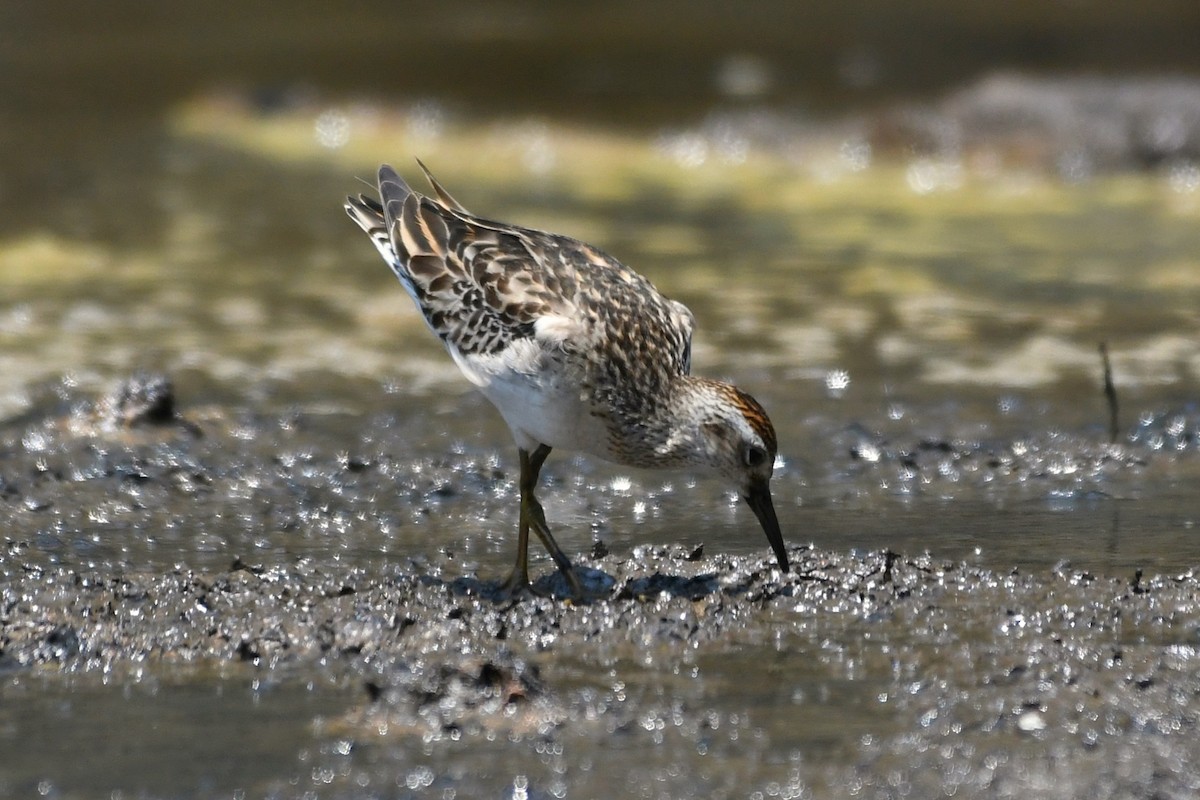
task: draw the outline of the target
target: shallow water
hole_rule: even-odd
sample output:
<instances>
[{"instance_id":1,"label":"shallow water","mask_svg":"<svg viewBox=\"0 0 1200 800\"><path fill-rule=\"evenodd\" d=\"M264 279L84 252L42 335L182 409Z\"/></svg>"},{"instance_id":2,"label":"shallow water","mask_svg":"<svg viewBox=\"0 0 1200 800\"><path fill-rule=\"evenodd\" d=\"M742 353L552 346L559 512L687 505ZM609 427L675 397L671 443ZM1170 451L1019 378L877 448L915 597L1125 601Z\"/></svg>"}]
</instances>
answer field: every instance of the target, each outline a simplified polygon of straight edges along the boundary
<instances>
[{"instance_id":1,"label":"shallow water","mask_svg":"<svg viewBox=\"0 0 1200 800\"><path fill-rule=\"evenodd\" d=\"M284 26L289 56L215 35L207 20L142 22L86 49L71 30L67 8L11 21L63 47L8 49L0 204L0 794L64 797L309 796L807 796L963 792L991 796L1186 794L1195 785L1196 565L1200 563L1200 263L1200 138L1186 126L1173 151L1147 150L1135 116L1127 142L980 140L961 108L1003 92L1077 99L1076 84L961 83L963 64L888 84L900 47L846 45L823 78L782 44L743 56L769 22L697 20L659 70L649 70L639 25L576 23L599 39L546 45L521 97L477 90L452 69L418 91L374 75L370 43L393 35L378 20L349 17L337 33L299 12ZM516 522L514 446L500 419L459 375L339 204L386 159L416 181L419 155L468 209L581 237L628 262L697 314L696 372L731 378L764 402L780 433L774 503L804 572L788 581L772 575L754 516L719 486L694 476L629 471L563 452L551 456L540 495L563 549L615 577L622 596L583 610L538 600L502 611L470 593L510 567ZM397 72L463 43L545 42L544 18L515 12L395 55ZM137 372L169 376L180 420L126 427L111 398ZM903 92L934 99L901 118L915 126L960 124L963 144L926 148L889 145L890 118L861 113ZM1158 11L1100 28L1159 48L1106 54L1128 69L1168 60L1183 18ZM929 3L916 12L933 37L994 30ZM1107 342L1121 407L1112 443L1098 343ZM531 698L491 706L493 672ZM1190 108L1188 81L1162 88L1165 110ZM112 92L131 73L155 77L138 91ZM804 36L852 25L835 12ZM551 562L535 548L535 571L550 574Z\"/></svg>"},{"instance_id":2,"label":"shallow water","mask_svg":"<svg viewBox=\"0 0 1200 800\"><path fill-rule=\"evenodd\" d=\"M247 670L231 669L228 674L198 673L185 667L174 672L107 677L27 675L18 681L10 672L1 687L0 736L6 754L0 769L0 792L6 796L97 797L231 796L239 791L247 796L267 790L262 778L298 770L298 754L320 746L323 718L340 713L351 695L332 685L316 685L293 678L265 679Z\"/></svg>"}]
</instances>

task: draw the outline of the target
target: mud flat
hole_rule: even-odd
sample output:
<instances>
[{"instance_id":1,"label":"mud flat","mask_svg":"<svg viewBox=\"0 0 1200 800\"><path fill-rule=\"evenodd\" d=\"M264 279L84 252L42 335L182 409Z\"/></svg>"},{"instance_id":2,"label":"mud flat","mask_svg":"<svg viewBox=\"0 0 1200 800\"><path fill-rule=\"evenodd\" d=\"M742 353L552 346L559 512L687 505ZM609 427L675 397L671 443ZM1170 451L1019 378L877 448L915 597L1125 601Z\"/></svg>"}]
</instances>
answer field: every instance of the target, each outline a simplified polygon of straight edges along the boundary
<instances>
[{"instance_id":1,"label":"mud flat","mask_svg":"<svg viewBox=\"0 0 1200 800\"><path fill-rule=\"evenodd\" d=\"M162 395L170 383L139 378L98 404L68 403L66 416L17 421L9 427L3 505L15 531L25 519L27 535L6 536L0 560L0 732L6 752L0 787L6 794L178 796L240 790L274 797L621 796L713 797L900 796L1192 796L1200 783L1200 578L1190 569L1167 574L1097 574L1062 563L1044 570L1004 570L918 553L792 545L793 573L781 574L763 554L731 555L710 547L648 544L611 552L600 539L579 560L597 600L572 603L556 575L544 575L537 587L548 596L499 601L486 569L445 542L404 556L350 559L313 554L236 557L214 568L104 555L118 550L54 547L52 511L118 494L126 505L94 505L109 515L108 537L143 535L179 502L204 509L211 530L233 506L220 496L253 471L277 497L291 496L297 521L329 499L302 491L283 451L256 465L245 426L186 422ZM870 485L900 469L936 474L948 458L970 473L989 460L1000 481L1049 480L1045 463L1089 465L1095 480L1118 486L1132 473L1187 476L1193 422L1169 416L1157 433L1150 417L1123 449L1067 437L1000 458L982 445L903 442L853 429L836 433L850 475ZM210 768L194 763L164 779L135 755L153 751L156 729L188 730L183 712L209 719L203 731L258 759L244 764L215 744ZM438 472L419 462L409 466L409 491L454 517L454 498L478 498L481 485L506 481L503 470L462 455ZM96 727L89 707L104 715L104 736L132 744L84 776L63 767L55 725ZM320 479L371 498L384 484L403 487L402 468L345 454L309 460ZM56 702L71 709L40 717L36 711Z\"/></svg>"}]
</instances>

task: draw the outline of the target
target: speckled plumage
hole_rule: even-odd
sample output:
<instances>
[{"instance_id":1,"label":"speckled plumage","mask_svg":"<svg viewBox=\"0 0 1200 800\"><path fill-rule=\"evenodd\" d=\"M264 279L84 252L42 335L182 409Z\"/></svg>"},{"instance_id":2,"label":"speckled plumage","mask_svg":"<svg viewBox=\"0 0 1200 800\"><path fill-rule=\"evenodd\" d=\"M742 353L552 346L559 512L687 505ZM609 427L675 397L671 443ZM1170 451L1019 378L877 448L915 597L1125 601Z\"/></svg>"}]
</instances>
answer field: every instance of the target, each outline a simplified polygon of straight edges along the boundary
<instances>
[{"instance_id":1,"label":"speckled plumage","mask_svg":"<svg viewBox=\"0 0 1200 800\"><path fill-rule=\"evenodd\" d=\"M364 196L347 198L346 211L368 235L464 373L495 404L511 428L523 455L543 448L561 447L584 451L621 464L640 467L678 467L700 463L744 485L746 476L728 461L744 460L750 468L747 446L763 451L753 467L764 488L777 450L774 430L763 408L751 397L730 384L689 376L694 318L686 307L661 295L647 279L590 245L571 238L483 219L469 213L425 170L436 197L420 196L386 164L377 175L381 201ZM787 563L780 544L775 551L782 567Z\"/></svg>"}]
</instances>

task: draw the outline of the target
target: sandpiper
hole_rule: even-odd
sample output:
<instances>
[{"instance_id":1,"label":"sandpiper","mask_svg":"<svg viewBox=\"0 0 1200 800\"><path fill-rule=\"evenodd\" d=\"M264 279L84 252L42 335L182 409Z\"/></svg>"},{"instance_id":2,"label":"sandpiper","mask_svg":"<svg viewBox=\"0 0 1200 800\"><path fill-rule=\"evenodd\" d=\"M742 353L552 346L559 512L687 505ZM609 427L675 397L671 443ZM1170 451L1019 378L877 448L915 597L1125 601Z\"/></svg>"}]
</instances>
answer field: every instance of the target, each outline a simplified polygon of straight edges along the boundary
<instances>
[{"instance_id":1,"label":"sandpiper","mask_svg":"<svg viewBox=\"0 0 1200 800\"><path fill-rule=\"evenodd\" d=\"M347 198L346 212L366 233L466 377L495 405L514 434L520 457L520 507L517 560L501 591L509 595L528 589L528 533L533 529L578 597L584 592L568 558L553 539L535 491L540 470L553 447L581 451L623 465L645 468L695 468L716 474L738 491L757 515L782 571L788 571L788 558L769 490L777 449L776 432L760 403L731 384L689 375L694 317L686 307L661 295L647 279L590 245L567 237L484 219L465 210L417 160L436 196L419 195L387 164L378 169L379 201L363 195Z\"/></svg>"}]
</instances>

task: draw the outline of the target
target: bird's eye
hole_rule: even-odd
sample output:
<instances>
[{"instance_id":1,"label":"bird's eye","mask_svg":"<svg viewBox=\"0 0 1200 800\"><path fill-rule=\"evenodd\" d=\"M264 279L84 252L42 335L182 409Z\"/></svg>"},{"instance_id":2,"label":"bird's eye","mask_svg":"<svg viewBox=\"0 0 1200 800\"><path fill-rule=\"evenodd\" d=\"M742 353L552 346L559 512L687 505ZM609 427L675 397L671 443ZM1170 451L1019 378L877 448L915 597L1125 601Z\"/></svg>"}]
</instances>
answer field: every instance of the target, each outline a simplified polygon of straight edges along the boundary
<instances>
[{"instance_id":1,"label":"bird's eye","mask_svg":"<svg viewBox=\"0 0 1200 800\"><path fill-rule=\"evenodd\" d=\"M764 464L768 456L766 450L757 446L749 446L745 452L744 457L746 465L752 468L756 468Z\"/></svg>"}]
</instances>

